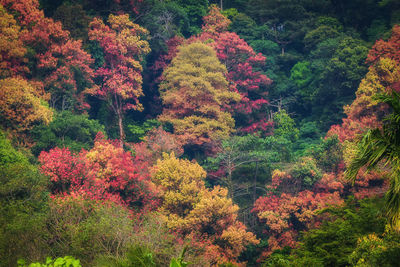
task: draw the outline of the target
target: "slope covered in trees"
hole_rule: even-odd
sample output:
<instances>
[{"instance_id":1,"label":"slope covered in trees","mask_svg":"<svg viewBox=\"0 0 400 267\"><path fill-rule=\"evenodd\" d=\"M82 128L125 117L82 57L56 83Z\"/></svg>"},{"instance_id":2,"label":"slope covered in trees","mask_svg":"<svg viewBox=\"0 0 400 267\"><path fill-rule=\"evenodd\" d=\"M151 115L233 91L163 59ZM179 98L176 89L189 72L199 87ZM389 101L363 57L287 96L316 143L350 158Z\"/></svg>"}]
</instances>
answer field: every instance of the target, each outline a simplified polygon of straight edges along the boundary
<instances>
[{"instance_id":1,"label":"slope covered in trees","mask_svg":"<svg viewBox=\"0 0 400 267\"><path fill-rule=\"evenodd\" d=\"M400 255L399 115L400 73L400 4L394 0L315 1L307 0L229 0L213 1L109 0L99 1L77 0L0 0L0 266L50 266L57 264L81 266L396 266Z\"/></svg>"}]
</instances>

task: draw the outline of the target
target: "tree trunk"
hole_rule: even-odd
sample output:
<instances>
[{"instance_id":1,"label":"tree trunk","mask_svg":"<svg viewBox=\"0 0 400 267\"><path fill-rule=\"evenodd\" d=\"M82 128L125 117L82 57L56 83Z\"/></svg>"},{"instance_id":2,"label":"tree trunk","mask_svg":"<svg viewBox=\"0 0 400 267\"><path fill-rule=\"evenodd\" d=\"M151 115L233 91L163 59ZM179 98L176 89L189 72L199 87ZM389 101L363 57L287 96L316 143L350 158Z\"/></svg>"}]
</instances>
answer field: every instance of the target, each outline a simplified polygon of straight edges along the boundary
<instances>
[{"instance_id":1,"label":"tree trunk","mask_svg":"<svg viewBox=\"0 0 400 267\"><path fill-rule=\"evenodd\" d=\"M253 206L256 201L257 191L257 182L258 166L258 161L256 161L256 168L254 176L254 182L253 180L254 185L253 192ZM251 220L252 227L253 226L255 226L256 220L255 222L255 217L253 216Z\"/></svg>"},{"instance_id":2,"label":"tree trunk","mask_svg":"<svg viewBox=\"0 0 400 267\"><path fill-rule=\"evenodd\" d=\"M222 12L223 9L223 0L220 0L220 8Z\"/></svg>"},{"instance_id":3,"label":"tree trunk","mask_svg":"<svg viewBox=\"0 0 400 267\"><path fill-rule=\"evenodd\" d=\"M119 111L117 115L118 117L118 122L120 134L120 143L121 147L123 147L123 143L125 136L124 130L123 128L123 124L122 115Z\"/></svg>"}]
</instances>

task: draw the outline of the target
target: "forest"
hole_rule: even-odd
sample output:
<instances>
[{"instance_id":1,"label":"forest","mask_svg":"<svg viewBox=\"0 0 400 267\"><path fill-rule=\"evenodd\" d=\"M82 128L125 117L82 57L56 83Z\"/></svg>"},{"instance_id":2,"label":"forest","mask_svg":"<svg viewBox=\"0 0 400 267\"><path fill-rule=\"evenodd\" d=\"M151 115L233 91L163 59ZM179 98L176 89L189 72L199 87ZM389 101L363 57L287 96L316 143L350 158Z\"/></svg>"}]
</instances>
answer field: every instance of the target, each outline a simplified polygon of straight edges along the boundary
<instances>
[{"instance_id":1,"label":"forest","mask_svg":"<svg viewBox=\"0 0 400 267\"><path fill-rule=\"evenodd\" d=\"M398 266L400 259L400 0L60 0L0 0L0 266L36 267L77 266L118 267L253 266L268 267L311 266Z\"/></svg>"}]
</instances>

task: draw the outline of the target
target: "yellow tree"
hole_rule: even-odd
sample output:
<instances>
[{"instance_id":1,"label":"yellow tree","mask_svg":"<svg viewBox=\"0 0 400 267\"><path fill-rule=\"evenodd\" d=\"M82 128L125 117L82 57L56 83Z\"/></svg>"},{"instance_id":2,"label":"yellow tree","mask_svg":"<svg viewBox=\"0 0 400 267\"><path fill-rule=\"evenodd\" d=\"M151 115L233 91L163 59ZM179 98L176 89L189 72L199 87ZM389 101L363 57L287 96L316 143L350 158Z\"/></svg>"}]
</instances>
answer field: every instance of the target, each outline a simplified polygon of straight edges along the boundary
<instances>
[{"instance_id":1,"label":"yellow tree","mask_svg":"<svg viewBox=\"0 0 400 267\"><path fill-rule=\"evenodd\" d=\"M6 128L16 132L22 132L31 128L37 123L43 122L43 123L48 124L52 118L52 112L47 105L46 101L49 97L46 93L45 95L43 88L38 88L21 78L7 78L0 81L0 117L2 125Z\"/></svg>"},{"instance_id":2,"label":"yellow tree","mask_svg":"<svg viewBox=\"0 0 400 267\"><path fill-rule=\"evenodd\" d=\"M7 12L4 7L0 3L0 78L4 78L12 76L22 71L22 72L28 69L22 65L27 60L24 57L27 50L24 46L22 41L20 38L21 29L12 15Z\"/></svg>"},{"instance_id":3,"label":"yellow tree","mask_svg":"<svg viewBox=\"0 0 400 267\"><path fill-rule=\"evenodd\" d=\"M226 69L219 61L214 50L210 47L202 43L193 43L180 47L177 55L172 61L170 65L163 73L164 81L160 86L160 92L164 107L163 114L158 118L163 122L168 122L172 124L174 129L174 133L179 137L183 144L191 144L202 145L217 140L226 138L233 132L234 120L228 112L224 111L224 107L232 103L240 100L240 95L234 92L229 91L227 79L225 79Z\"/></svg>"},{"instance_id":4,"label":"yellow tree","mask_svg":"<svg viewBox=\"0 0 400 267\"><path fill-rule=\"evenodd\" d=\"M152 177L154 182L160 186L163 192L162 197L161 212L169 228L175 232L179 233L184 237L189 237L193 238L198 246L204 249L204 255L210 260L210 264L218 264L230 261L236 262L237 258L247 245L252 244L256 244L259 242L252 233L246 231L246 227L240 222L237 219L238 206L233 204L232 200L227 197L228 192L226 188L216 187L211 190L206 188L203 180L207 174L202 167L196 163L176 158L173 152L171 155L165 154L163 159L158 161L154 168Z\"/></svg>"}]
</instances>

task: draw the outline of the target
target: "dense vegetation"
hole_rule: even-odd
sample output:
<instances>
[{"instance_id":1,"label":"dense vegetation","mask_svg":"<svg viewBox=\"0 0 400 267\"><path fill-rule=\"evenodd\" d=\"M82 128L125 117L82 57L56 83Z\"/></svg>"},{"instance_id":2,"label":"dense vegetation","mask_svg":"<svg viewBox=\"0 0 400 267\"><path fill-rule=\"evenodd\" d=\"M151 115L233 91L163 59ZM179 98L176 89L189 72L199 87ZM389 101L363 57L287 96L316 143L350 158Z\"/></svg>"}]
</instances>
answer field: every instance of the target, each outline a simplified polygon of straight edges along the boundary
<instances>
[{"instance_id":1,"label":"dense vegetation","mask_svg":"<svg viewBox=\"0 0 400 267\"><path fill-rule=\"evenodd\" d=\"M228 0L222 1L184 0L0 0L0 266L305 266L397 266L400 256L400 4L397 0L268 0Z\"/></svg>"}]
</instances>

